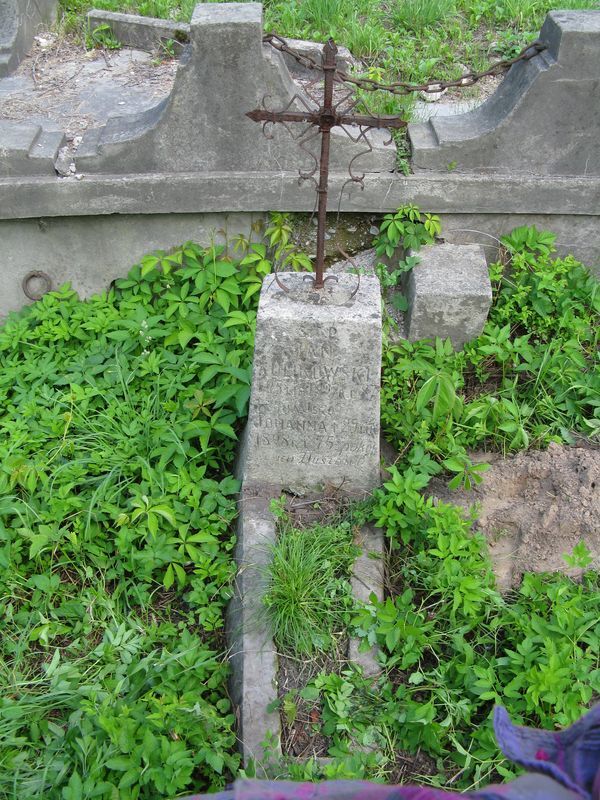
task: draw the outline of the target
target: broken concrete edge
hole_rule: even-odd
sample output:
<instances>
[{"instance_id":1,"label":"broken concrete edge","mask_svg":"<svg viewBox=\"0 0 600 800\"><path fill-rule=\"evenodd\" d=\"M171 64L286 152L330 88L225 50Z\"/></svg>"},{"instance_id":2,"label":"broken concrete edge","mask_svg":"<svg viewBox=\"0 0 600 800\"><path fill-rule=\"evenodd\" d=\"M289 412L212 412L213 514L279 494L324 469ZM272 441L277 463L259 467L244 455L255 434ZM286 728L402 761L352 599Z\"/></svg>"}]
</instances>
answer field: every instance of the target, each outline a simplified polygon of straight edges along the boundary
<instances>
[{"instance_id":1,"label":"broken concrete edge","mask_svg":"<svg viewBox=\"0 0 600 800\"><path fill-rule=\"evenodd\" d=\"M43 176L0 177L0 219L122 214L203 213L245 211L262 211L311 212L314 207L314 188L306 184L298 186L298 172L236 172L150 173L125 176L80 174L80 179ZM600 177L563 177L526 175L522 174L485 176L458 174L420 174L405 176L395 173L373 173L365 179L363 191L351 185L344 190L339 210L345 212L388 213L407 203L413 203L430 213L477 214L534 214L599 216L600 206ZM331 210L337 209L339 195L348 178L346 174L332 173L330 177Z\"/></svg>"},{"instance_id":2,"label":"broken concrete edge","mask_svg":"<svg viewBox=\"0 0 600 800\"><path fill-rule=\"evenodd\" d=\"M122 13L93 9L86 14L88 30L93 36L95 30L107 26L115 38L121 45L151 52L165 49L166 44L171 43L175 54L179 53L184 45L189 42L190 32L190 25L188 23Z\"/></svg>"},{"instance_id":3,"label":"broken concrete edge","mask_svg":"<svg viewBox=\"0 0 600 800\"><path fill-rule=\"evenodd\" d=\"M253 2L240 3L198 3L194 9L190 21L189 44L179 62L171 93L153 111L113 116L97 131L83 132L83 139L74 158L78 172L102 174L144 174L152 171L223 170L259 170L269 163L272 169L304 168L305 156L282 127L273 126L268 139L263 136L262 128L244 115L267 96L274 107L302 106L302 92L294 82L280 54L263 43L262 4ZM396 150L383 132L373 130L368 134L372 149L367 154L363 145L340 129L332 130L331 167L345 165L361 153L361 168L368 172L393 169Z\"/></svg>"},{"instance_id":4,"label":"broken concrete edge","mask_svg":"<svg viewBox=\"0 0 600 800\"><path fill-rule=\"evenodd\" d=\"M230 694L238 722L238 739L244 767L253 762L257 777L267 777L270 760L281 756L281 726L277 704L278 657L262 605L270 554L277 537L277 521L271 510L271 501L281 496L282 488L274 485L249 487L244 485L240 493L235 557L237 565L234 594L228 608L226 626L231 669ZM371 526L362 529L358 543L362 550L355 563L351 585L357 602L368 603L372 594L383 600L384 546L382 531ZM355 662L367 677L375 677L380 670L374 649L364 652L359 651L359 639L350 639L348 659ZM243 447L239 459L243 457Z\"/></svg>"}]
</instances>

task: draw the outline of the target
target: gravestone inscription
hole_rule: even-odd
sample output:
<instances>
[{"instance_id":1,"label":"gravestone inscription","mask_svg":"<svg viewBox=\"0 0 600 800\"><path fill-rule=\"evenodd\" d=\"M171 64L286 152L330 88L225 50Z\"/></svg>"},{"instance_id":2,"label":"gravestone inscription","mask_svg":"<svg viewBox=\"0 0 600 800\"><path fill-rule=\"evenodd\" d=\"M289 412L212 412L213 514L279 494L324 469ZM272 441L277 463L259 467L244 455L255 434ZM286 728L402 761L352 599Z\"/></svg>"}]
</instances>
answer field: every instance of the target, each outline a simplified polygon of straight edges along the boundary
<instances>
[{"instance_id":1,"label":"gravestone inscription","mask_svg":"<svg viewBox=\"0 0 600 800\"><path fill-rule=\"evenodd\" d=\"M374 276L363 277L357 290L357 276L340 274L337 281L329 280L323 289L315 290L307 276L295 273L283 273L280 279L287 291L271 278L264 283L258 312L253 381L246 442L245 481L257 484L277 484L294 489L320 488L325 484L340 486L348 490L370 490L379 482L379 402L381 347L381 308L379 283Z\"/></svg>"}]
</instances>

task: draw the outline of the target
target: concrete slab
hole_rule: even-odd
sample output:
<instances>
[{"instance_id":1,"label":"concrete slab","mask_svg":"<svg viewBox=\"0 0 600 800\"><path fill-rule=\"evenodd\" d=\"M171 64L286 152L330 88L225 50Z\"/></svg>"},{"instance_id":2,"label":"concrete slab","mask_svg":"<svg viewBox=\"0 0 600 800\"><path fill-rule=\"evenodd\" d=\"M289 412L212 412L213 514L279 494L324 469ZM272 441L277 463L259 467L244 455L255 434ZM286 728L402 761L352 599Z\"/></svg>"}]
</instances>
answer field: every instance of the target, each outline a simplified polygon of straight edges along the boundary
<instances>
[{"instance_id":1,"label":"concrete slab","mask_svg":"<svg viewBox=\"0 0 600 800\"><path fill-rule=\"evenodd\" d=\"M0 80L0 117L7 125L36 124L48 131L61 131L72 140L88 130L105 124L110 116L126 112L142 112L155 106L168 95L172 87L178 62L168 62L156 65L150 54L139 50L127 49L105 52L97 50L89 51L62 42L53 34L49 34L42 43L35 42L31 53L13 74Z\"/></svg>"},{"instance_id":2,"label":"concrete slab","mask_svg":"<svg viewBox=\"0 0 600 800\"><path fill-rule=\"evenodd\" d=\"M277 754L280 737L279 711L267 711L269 704L277 700L277 659L275 647L266 623L262 600L266 587L265 583L271 548L276 540L275 520L269 509L270 498L268 494L254 494L243 490L239 502L239 513L235 556L238 567L235 584L235 594L228 607L227 626L231 671L230 690L238 721L238 735L244 766L252 759L256 765L258 778L263 776L266 757L263 747L265 740L270 740Z\"/></svg>"},{"instance_id":3,"label":"concrete slab","mask_svg":"<svg viewBox=\"0 0 600 800\"><path fill-rule=\"evenodd\" d=\"M380 603L384 598L384 573L385 569L384 554L384 540L383 531L371 525L363 526L359 535L357 543L362 550L355 562L351 583L353 596L359 603L366 604L370 603L373 594ZM379 674L381 670L377 657L377 648L375 647L363 652L360 651L361 639L351 638L349 644L349 660L360 666L365 676L373 677Z\"/></svg>"}]
</instances>

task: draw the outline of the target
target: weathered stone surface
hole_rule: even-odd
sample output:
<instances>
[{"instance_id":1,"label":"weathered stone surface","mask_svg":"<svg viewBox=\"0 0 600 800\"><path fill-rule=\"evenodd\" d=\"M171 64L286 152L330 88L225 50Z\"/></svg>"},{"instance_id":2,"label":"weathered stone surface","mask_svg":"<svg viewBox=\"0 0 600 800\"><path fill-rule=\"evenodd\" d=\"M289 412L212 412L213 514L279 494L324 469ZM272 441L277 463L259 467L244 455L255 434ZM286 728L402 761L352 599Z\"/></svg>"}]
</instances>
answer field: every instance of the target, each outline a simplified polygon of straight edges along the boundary
<instances>
[{"instance_id":1,"label":"weathered stone surface","mask_svg":"<svg viewBox=\"0 0 600 800\"><path fill-rule=\"evenodd\" d=\"M313 290L305 275L298 273L282 273L280 279L289 288L285 293L271 277L264 281L258 314L244 477L245 483L278 484L297 490L334 485L349 491L372 489L379 482L379 401L381 346L381 304L379 282L372 276L363 277L355 297L350 297L357 285L356 276L340 275L338 282L328 281L324 290Z\"/></svg>"},{"instance_id":2,"label":"weathered stone surface","mask_svg":"<svg viewBox=\"0 0 600 800\"><path fill-rule=\"evenodd\" d=\"M359 603L368 604L373 594L380 603L384 598L384 546L383 531L373 526L364 526L360 532L357 543L363 550L355 561L351 583L353 596ZM360 639L350 638L348 658L361 667L365 676L373 676L379 673L381 669L377 660L377 648L374 647L365 652L360 652Z\"/></svg>"},{"instance_id":3,"label":"weathered stone surface","mask_svg":"<svg viewBox=\"0 0 600 800\"><path fill-rule=\"evenodd\" d=\"M600 138L597 134L600 123L600 76L598 72L600 45L600 10L594 11L551 11L541 30L540 39L547 49L531 59L514 65L496 92L477 109L461 115L431 118L427 123L410 125L408 130L412 145L412 164L415 169L446 170L450 164L460 172L510 172L516 170L539 175L600 175Z\"/></svg>"},{"instance_id":4,"label":"weathered stone surface","mask_svg":"<svg viewBox=\"0 0 600 800\"><path fill-rule=\"evenodd\" d=\"M324 44L316 42L304 40L285 38L286 44L297 53L314 61L320 64ZM298 74L301 77L309 78L314 80L316 76L314 71L308 67L303 65L291 55L283 52L283 58L290 72ZM338 45L337 60L338 67L345 71L350 71L357 63L348 49L348 48Z\"/></svg>"},{"instance_id":5,"label":"weathered stone surface","mask_svg":"<svg viewBox=\"0 0 600 800\"><path fill-rule=\"evenodd\" d=\"M122 45L152 52L161 49L166 43L170 42L176 53L180 52L183 45L189 41L190 25L186 23L122 13L93 9L87 13L87 23L89 31L93 32L96 28L107 25L114 36Z\"/></svg>"},{"instance_id":6,"label":"weathered stone surface","mask_svg":"<svg viewBox=\"0 0 600 800\"><path fill-rule=\"evenodd\" d=\"M407 290L409 308L406 317L406 337L412 341L427 338L439 337L443 339L450 338L455 349L462 347L466 342L480 334L486 320L492 297L491 288L484 251L479 245L464 245L442 244L426 246L419 251L420 263L408 273Z\"/></svg>"},{"instance_id":7,"label":"weathered stone surface","mask_svg":"<svg viewBox=\"0 0 600 800\"><path fill-rule=\"evenodd\" d=\"M54 18L56 10L57 0L0 0L0 78L6 75L16 67L31 45L33 37L39 28L50 23Z\"/></svg>"},{"instance_id":8,"label":"weathered stone surface","mask_svg":"<svg viewBox=\"0 0 600 800\"><path fill-rule=\"evenodd\" d=\"M163 173L136 175L92 175L81 173L83 179L13 178L0 176L0 219L9 219L48 216L102 215L120 213L140 214L239 211L266 211L275 208L286 211L313 211L315 202L314 187L307 184L299 186L297 172L237 172L227 173ZM405 176L394 174L374 174L366 179L364 191L354 187L346 187L340 204L342 212L387 213L408 202L416 203L424 211L441 214L516 215L542 215L562 217L575 220L579 216L598 217L600 210L600 177L565 177L513 175L496 175L492 176L427 173ZM330 183L329 211L337 210L339 193L347 177L333 174Z\"/></svg>"},{"instance_id":9,"label":"weathered stone surface","mask_svg":"<svg viewBox=\"0 0 600 800\"><path fill-rule=\"evenodd\" d=\"M269 509L269 495L255 496L243 490L240 497L237 540L235 556L238 569L235 581L235 592L228 609L227 628L231 670L230 690L239 724L238 733L244 766L253 758L258 768L257 776L262 777L263 743L268 734L274 739L275 751L280 738L280 722L277 710L269 712L266 707L277 698L277 656L265 617L262 601L266 586L265 582L271 549L276 539L275 521Z\"/></svg>"},{"instance_id":10,"label":"weathered stone surface","mask_svg":"<svg viewBox=\"0 0 600 800\"><path fill-rule=\"evenodd\" d=\"M222 4L199 4L194 11L190 26L190 45L183 55L172 92L168 99L147 113L112 118L103 129L96 154L76 159L77 169L86 172L153 172L164 170L175 172L218 170L273 170L305 168L310 160L282 126L273 126L273 139L265 139L260 125L247 118L245 113L261 105L266 96L270 107L277 109L285 107L306 108L296 98L300 90L293 82L281 56L268 45L262 45L262 6L258 3L228 3ZM389 137L380 130L370 135L375 151L360 158L356 167L367 172L393 170L396 148L384 144ZM364 150L364 143L355 144L341 128L332 131L332 169L347 164L352 157Z\"/></svg>"}]
</instances>

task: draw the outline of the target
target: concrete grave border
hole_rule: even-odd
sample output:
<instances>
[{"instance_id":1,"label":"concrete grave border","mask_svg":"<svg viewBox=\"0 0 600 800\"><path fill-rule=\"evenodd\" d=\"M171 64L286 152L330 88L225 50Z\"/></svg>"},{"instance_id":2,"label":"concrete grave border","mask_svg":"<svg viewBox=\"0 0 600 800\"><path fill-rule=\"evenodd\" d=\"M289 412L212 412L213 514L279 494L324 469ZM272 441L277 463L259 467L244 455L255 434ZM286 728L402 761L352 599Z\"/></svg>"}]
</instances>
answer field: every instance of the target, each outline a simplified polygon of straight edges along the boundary
<instances>
[{"instance_id":1,"label":"concrete grave border","mask_svg":"<svg viewBox=\"0 0 600 800\"><path fill-rule=\"evenodd\" d=\"M235 581L235 591L227 612L227 632L231 667L230 692L238 723L238 739L244 767L252 760L257 768L257 777L265 777L269 755L280 755L281 724L278 710L269 711L267 706L277 700L277 650L269 632L261 602L265 587L264 576L268 561L269 548L276 542L276 520L270 509L270 500L281 496L282 488L273 486L256 491L245 489L240 492L235 557L238 569ZM361 532L361 540L364 544L362 554L356 559L351 583L354 596L360 602L368 602L371 594L375 594L378 600L383 600L384 542L383 531L372 526L365 526ZM375 648L361 654L358 640L350 639L348 659L361 667L365 676L374 677L380 672ZM263 743L268 739L273 749L265 753Z\"/></svg>"}]
</instances>

